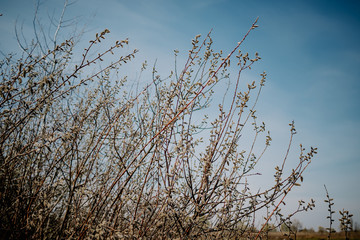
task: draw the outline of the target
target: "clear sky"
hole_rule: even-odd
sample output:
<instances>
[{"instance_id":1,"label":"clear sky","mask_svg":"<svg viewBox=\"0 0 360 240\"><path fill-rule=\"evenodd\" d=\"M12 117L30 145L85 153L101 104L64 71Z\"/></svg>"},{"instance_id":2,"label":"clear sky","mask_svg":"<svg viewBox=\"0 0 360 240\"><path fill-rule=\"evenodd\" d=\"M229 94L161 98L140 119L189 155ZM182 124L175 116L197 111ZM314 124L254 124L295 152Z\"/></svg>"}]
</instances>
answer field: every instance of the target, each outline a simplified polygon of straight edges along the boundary
<instances>
[{"instance_id":1,"label":"clear sky","mask_svg":"<svg viewBox=\"0 0 360 240\"><path fill-rule=\"evenodd\" d=\"M334 203L336 226L340 217L338 211L344 208L354 214L354 222L360 223L360 85L360 1L352 1L314 0L310 1L228 0L77 0L67 9L66 18L77 17L78 25L86 25L86 32L82 39L87 42L95 33L107 28L112 32L111 38L118 39L129 37L131 46L140 50L138 57L141 62L145 59L152 65L156 59L159 69L159 74L167 75L173 67L173 50L178 49L183 52L184 57L193 37L198 34L206 35L213 28L212 36L215 43L215 48L228 51L234 47L255 20L259 16L258 28L249 36L244 46L251 53L258 52L262 59L249 76L256 76L263 71L267 72L268 80L258 106L259 118L267 123L274 140L267 158L282 157L288 140L288 123L294 120L298 131L294 144L296 150L299 143L318 147L319 153L305 174L302 187L294 189L287 200L290 210L299 199L308 200L313 197L316 201L316 210L295 216L307 227L327 226L324 183L326 184ZM18 51L14 31L15 21L22 23L25 34L30 33L34 8L34 1L24 0L0 0L0 32L0 48L2 52ZM40 16L43 21L47 21L49 15L59 16L63 3L58 0L42 0ZM266 163L260 167L265 176L273 173L273 165L268 172ZM292 161L297 162L296 156Z\"/></svg>"}]
</instances>

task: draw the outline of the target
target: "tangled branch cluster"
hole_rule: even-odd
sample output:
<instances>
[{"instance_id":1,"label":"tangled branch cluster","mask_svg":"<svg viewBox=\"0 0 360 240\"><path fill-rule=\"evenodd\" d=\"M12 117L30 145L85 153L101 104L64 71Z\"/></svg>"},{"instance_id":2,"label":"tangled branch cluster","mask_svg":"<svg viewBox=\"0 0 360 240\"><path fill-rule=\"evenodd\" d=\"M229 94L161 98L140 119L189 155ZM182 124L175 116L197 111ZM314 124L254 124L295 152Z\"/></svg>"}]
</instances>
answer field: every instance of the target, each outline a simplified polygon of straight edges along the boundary
<instances>
[{"instance_id":1,"label":"tangled branch cluster","mask_svg":"<svg viewBox=\"0 0 360 240\"><path fill-rule=\"evenodd\" d=\"M298 165L286 176L285 171L286 156L282 165L276 168L274 185L264 191L253 194L247 181L272 140L263 123L258 125L255 106L266 79L266 73L262 73L258 82L251 82L246 89L241 89L240 76L261 58L257 54L252 58L238 49L250 32L256 27L256 21L244 38L226 58L221 52L213 52L210 33L200 42L200 35L195 37L186 63L181 72L176 71L164 80L153 69L153 80L139 92L132 94L126 87L127 78L114 78L124 64L133 59L137 50L126 54L89 76L83 77L84 73L129 42L120 40L107 50L92 57L91 50L110 32L106 30L89 43L77 65L71 62L74 44L70 39L44 54L27 54L16 60L12 55L1 61L0 98L0 233L10 239L62 239L201 238L229 238L248 234L254 226L254 213L265 207L274 206L274 212L280 213L276 201L280 204L289 191L296 185L316 152L316 147L306 154L302 146ZM236 61L237 75L224 103L218 104L218 116L210 117L205 111L218 92L216 87L231 76L228 72L231 58ZM251 123L254 133L249 149L243 149L239 142L245 129ZM254 152L255 146L262 135L264 140L263 149L258 155ZM290 145L296 131L292 122ZM35 43L28 53L38 48Z\"/></svg>"}]
</instances>

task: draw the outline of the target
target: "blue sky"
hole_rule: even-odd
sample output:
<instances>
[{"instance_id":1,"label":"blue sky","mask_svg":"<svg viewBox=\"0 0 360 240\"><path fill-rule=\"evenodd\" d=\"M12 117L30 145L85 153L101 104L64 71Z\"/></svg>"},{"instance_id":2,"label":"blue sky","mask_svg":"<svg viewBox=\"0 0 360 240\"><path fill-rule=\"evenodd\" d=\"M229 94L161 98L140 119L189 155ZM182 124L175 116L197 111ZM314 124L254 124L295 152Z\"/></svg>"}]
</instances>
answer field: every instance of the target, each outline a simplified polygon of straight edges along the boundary
<instances>
[{"instance_id":1,"label":"blue sky","mask_svg":"<svg viewBox=\"0 0 360 240\"><path fill-rule=\"evenodd\" d=\"M140 50L137 59L141 62L146 59L152 65L156 59L160 74L167 75L173 67L173 50L178 49L184 53L180 56L185 58L193 37L198 34L206 35L211 28L215 48L230 51L246 32L254 20L259 17L258 28L249 36L244 45L244 51L258 52L263 60L246 76L250 79L265 70L269 76L258 107L259 118L267 123L274 140L267 158L273 158L284 153L288 138L288 123L294 120L298 131L294 144L294 162L298 144L302 143L306 146L318 146L319 152L305 175L305 181L301 187L294 190L289 196L288 202L289 208L300 199L308 200L313 197L316 201L316 208L312 213L301 214L296 217L307 227L327 226L324 183L335 201L336 221L339 217L338 210L347 209L354 214L354 221L360 224L360 150L360 107L360 1L315 0L311 1L288 1L176 0L103 0L77 0L69 7L66 18L77 17L78 25L86 24L86 32L82 38L86 43L95 33L107 28L111 30L111 38L118 39L129 37L131 46ZM31 30L31 21L34 10L34 1L22 0L5 1L0 0L0 31L0 50L4 52L17 51L14 29L15 19L24 24L24 32L30 34ZM58 16L62 6L62 1L49 0L42 1L40 18L44 21L48 19L47 14ZM260 166L265 176L273 174L273 165L265 163Z\"/></svg>"}]
</instances>

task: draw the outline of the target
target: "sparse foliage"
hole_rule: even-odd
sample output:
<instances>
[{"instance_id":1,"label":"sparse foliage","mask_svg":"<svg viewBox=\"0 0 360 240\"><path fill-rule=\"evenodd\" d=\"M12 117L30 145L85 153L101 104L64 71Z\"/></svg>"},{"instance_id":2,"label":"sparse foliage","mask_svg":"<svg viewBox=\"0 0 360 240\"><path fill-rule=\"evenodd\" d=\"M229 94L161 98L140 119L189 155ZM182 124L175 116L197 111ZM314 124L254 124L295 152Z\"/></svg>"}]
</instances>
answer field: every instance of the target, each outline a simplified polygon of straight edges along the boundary
<instances>
[{"instance_id":1,"label":"sparse foliage","mask_svg":"<svg viewBox=\"0 0 360 240\"><path fill-rule=\"evenodd\" d=\"M326 195L327 199L323 200L327 203L328 203L328 209L329 215L327 217L329 220L329 228L326 228L328 232L328 239L331 239L331 233L335 232L334 231L332 227L332 223L334 222L333 218L333 214L336 212L332 210L332 206L334 205L333 200L334 199L330 198L328 191L326 187L326 185L324 185L324 187L326 191Z\"/></svg>"},{"instance_id":2,"label":"sparse foliage","mask_svg":"<svg viewBox=\"0 0 360 240\"><path fill-rule=\"evenodd\" d=\"M341 231L344 231L346 240L349 239L349 232L352 231L352 219L351 219L353 215L349 213L350 212L343 209L342 211L339 211L341 218L339 219L340 223L340 227Z\"/></svg>"}]
</instances>

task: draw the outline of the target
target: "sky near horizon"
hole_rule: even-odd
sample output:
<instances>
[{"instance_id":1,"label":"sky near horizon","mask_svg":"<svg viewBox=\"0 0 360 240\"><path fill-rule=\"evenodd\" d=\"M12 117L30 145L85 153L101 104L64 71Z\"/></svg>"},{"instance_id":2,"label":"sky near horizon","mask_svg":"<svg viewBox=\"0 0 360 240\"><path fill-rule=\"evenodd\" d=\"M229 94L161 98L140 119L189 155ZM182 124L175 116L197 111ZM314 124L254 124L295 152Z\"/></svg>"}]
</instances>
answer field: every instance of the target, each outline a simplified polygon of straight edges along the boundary
<instances>
[{"instance_id":1,"label":"sky near horizon","mask_svg":"<svg viewBox=\"0 0 360 240\"><path fill-rule=\"evenodd\" d=\"M294 150L302 142L305 147L318 146L318 153L304 175L304 182L301 187L294 189L288 197L287 204L294 207L299 199L307 201L312 197L316 202L316 210L295 216L306 227L327 226L327 206L324 200L326 196L324 183L334 201L335 226L338 227L339 210L349 210L354 216L353 220L360 225L360 102L360 1L309 0L301 1L276 0L272 1L196 0L106 0L102 1L90 0L76 0L70 5L66 13L66 18L79 17L75 20L79 25L86 24L85 31L82 40L86 42L96 33L108 28L111 32L111 38L117 39L130 38L130 46L140 50L138 55L139 61L147 60L151 66L156 60L160 75L167 75L173 67L173 49L179 49L185 59L193 37L198 34L204 36L212 29L214 47L228 53L242 38L257 17L259 27L249 35L244 44L245 50L251 53L258 52L262 60L250 71L248 78L255 77L265 70L269 76L258 106L258 118L265 122L271 131L273 140L269 156L284 155L288 138L288 123L294 120L298 133L295 137ZM16 21L22 25L25 33L31 33L35 1L21 0L6 1L0 0L0 32L0 50L5 53L18 51L14 30ZM42 0L39 15L44 22L52 14L59 16L64 1ZM275 166L271 166L270 177Z\"/></svg>"}]
</instances>

